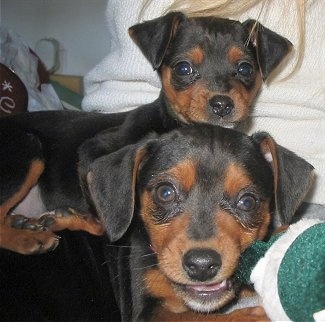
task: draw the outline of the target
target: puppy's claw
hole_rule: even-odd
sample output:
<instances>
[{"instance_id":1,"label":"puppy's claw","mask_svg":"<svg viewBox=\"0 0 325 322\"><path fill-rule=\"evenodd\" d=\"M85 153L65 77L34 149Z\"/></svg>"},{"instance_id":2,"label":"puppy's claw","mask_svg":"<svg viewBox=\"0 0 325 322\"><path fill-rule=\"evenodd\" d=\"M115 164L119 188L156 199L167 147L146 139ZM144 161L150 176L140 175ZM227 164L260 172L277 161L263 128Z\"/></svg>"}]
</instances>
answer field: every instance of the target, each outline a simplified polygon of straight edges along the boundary
<instances>
[{"instance_id":1,"label":"puppy's claw","mask_svg":"<svg viewBox=\"0 0 325 322\"><path fill-rule=\"evenodd\" d=\"M52 246L45 250L45 252L52 251L54 251L57 247L59 244L59 242L61 238L60 236L54 235L53 239L53 243Z\"/></svg>"},{"instance_id":2,"label":"puppy's claw","mask_svg":"<svg viewBox=\"0 0 325 322\"><path fill-rule=\"evenodd\" d=\"M53 251L57 248L58 244L59 246L60 237L56 235L52 235L51 237L46 240L37 240L38 246L31 254L41 254Z\"/></svg>"}]
</instances>

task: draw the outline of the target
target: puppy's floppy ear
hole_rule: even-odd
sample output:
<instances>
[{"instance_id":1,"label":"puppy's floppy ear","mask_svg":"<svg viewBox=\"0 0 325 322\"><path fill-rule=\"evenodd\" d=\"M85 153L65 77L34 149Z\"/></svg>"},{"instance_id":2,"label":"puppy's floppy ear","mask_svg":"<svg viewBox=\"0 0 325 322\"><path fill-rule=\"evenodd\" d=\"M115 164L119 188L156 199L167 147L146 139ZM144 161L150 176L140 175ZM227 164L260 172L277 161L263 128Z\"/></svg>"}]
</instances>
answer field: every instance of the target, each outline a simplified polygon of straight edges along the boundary
<instances>
[{"instance_id":1,"label":"puppy's floppy ear","mask_svg":"<svg viewBox=\"0 0 325 322\"><path fill-rule=\"evenodd\" d=\"M256 49L257 59L262 76L263 81L265 81L273 70L274 70L291 50L293 45L289 40L281 36L265 27L261 24L254 20L250 19L242 23L249 30L250 34L249 40L253 45Z\"/></svg>"},{"instance_id":2,"label":"puppy's floppy ear","mask_svg":"<svg viewBox=\"0 0 325 322\"><path fill-rule=\"evenodd\" d=\"M136 144L127 146L113 153L101 157L97 159L91 164L90 169L87 175L87 183L91 198L98 214L104 223L108 236L112 242L121 238L127 230L131 222L133 216L135 199L136 179L139 166L146 153L146 144Z\"/></svg>"},{"instance_id":3,"label":"puppy's floppy ear","mask_svg":"<svg viewBox=\"0 0 325 322\"><path fill-rule=\"evenodd\" d=\"M275 220L276 220L275 225L290 224L297 209L310 188L313 181L314 175L313 171L314 167L306 161L292 152L277 144L268 133L262 132L253 135L253 139L259 144L260 149L266 160L270 163L274 176L274 193L276 213Z\"/></svg>"},{"instance_id":4,"label":"puppy's floppy ear","mask_svg":"<svg viewBox=\"0 0 325 322\"><path fill-rule=\"evenodd\" d=\"M185 19L185 15L179 12L173 12L161 17L135 25L129 28L129 34L134 41L140 49L144 55L149 61L152 65L155 71L161 64L163 59L170 42L177 27L180 22Z\"/></svg>"}]
</instances>

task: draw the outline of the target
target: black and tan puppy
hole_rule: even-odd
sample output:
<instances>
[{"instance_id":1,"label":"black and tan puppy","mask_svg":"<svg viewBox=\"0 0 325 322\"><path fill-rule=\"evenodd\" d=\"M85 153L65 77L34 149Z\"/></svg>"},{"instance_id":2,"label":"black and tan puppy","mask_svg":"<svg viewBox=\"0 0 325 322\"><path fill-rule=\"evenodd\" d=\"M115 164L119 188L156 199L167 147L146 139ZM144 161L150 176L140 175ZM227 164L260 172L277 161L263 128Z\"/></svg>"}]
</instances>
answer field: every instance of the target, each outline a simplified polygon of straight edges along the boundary
<instances>
[{"instance_id":1,"label":"black and tan puppy","mask_svg":"<svg viewBox=\"0 0 325 322\"><path fill-rule=\"evenodd\" d=\"M207 123L232 128L248 118L252 104L261 88L262 80L266 80L293 47L288 40L266 28L252 19L242 23L237 21L212 17L188 18L178 11L159 18L133 26L129 30L130 35L157 72L161 78L162 88L159 98L152 103L142 106L130 113L121 127L113 136L110 132L107 140L105 132L82 146L83 161L81 167L85 176L88 166L94 159L140 139L150 132L164 133L179 126L196 123Z\"/></svg>"},{"instance_id":2,"label":"black and tan puppy","mask_svg":"<svg viewBox=\"0 0 325 322\"><path fill-rule=\"evenodd\" d=\"M146 139L137 144L127 146L114 153L97 159L91 166L87 178L90 194L99 215L104 223L108 236L113 243L108 255L112 283L123 321L205 321L222 320L255 321L266 317L257 309L248 309L237 311L230 315L219 315L215 313L237 295L237 286L234 274L241 253L256 240L264 239L271 226L290 222L296 210L311 185L313 166L291 152L277 145L268 134L263 133L247 136L237 131L209 125L196 125L174 130L156 139Z\"/></svg>"},{"instance_id":3,"label":"black and tan puppy","mask_svg":"<svg viewBox=\"0 0 325 322\"><path fill-rule=\"evenodd\" d=\"M112 114L108 115L78 112L46 112L30 113L0 120L0 192L0 247L26 254L42 252L52 249L57 245L58 239L50 230L59 230L64 228L81 229L98 234L102 232L97 221L92 216L86 215L91 210L82 193L78 179L77 163L82 185L84 185L89 166L96 158L110 153L141 139L150 132L163 133L183 125L194 123L207 123L231 128L248 117L251 106L263 82L283 59L291 48L291 42L253 21L241 22L210 17L202 18L189 18L178 12L134 26L130 30L130 34L161 77L162 89L160 96L156 101L125 114ZM27 220L24 216L38 215L59 208L73 208L77 211L58 211L54 214L45 216L40 222ZM13 211L21 216L6 216ZM111 127L120 126L117 130ZM87 188L83 188L87 196Z\"/></svg>"}]
</instances>

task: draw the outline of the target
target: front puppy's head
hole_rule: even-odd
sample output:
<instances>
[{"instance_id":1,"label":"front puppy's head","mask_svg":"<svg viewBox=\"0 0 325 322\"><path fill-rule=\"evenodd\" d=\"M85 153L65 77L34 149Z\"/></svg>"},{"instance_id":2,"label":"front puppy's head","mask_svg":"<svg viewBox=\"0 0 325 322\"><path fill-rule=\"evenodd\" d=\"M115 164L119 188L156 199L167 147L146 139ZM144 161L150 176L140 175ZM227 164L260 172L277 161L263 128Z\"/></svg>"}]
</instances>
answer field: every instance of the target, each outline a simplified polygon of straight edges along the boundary
<instances>
[{"instance_id":1,"label":"front puppy's head","mask_svg":"<svg viewBox=\"0 0 325 322\"><path fill-rule=\"evenodd\" d=\"M88 178L89 188L93 202L107 229L108 235L112 241L118 240L130 229L132 220L143 223L149 236L148 248L152 248L157 258L157 265L142 270L142 283L148 295L166 302L165 306L177 313L187 308L201 312L212 312L222 307L235 296L236 288L233 277L241 253L256 240L264 238L269 228L270 223L288 223L309 187L313 168L307 162L288 151L278 146L268 134L260 133L250 137L236 131L208 125L198 125L180 128L158 138L130 146L96 160L92 165ZM166 298L171 298L171 294L175 295L173 301L169 302ZM294 170L287 166L293 164Z\"/></svg>"},{"instance_id":2,"label":"front puppy's head","mask_svg":"<svg viewBox=\"0 0 325 322\"><path fill-rule=\"evenodd\" d=\"M162 92L172 115L184 123L206 123L228 127L233 127L247 118L253 102L261 87L262 81L267 79L270 74L290 51L292 45L288 40L252 20L241 23L237 21L212 17L188 18L180 12L174 12L162 17L133 26L128 31L135 42L160 76L162 81Z\"/></svg>"}]
</instances>

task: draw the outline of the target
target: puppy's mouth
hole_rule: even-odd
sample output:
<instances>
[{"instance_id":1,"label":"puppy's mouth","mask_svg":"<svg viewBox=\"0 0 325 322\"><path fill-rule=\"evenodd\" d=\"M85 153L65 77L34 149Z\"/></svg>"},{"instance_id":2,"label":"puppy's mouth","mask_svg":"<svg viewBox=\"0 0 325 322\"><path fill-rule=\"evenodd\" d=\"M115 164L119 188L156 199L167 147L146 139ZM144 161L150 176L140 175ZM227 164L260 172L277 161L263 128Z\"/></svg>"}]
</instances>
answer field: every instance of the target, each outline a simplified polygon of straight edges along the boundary
<instances>
[{"instance_id":1,"label":"puppy's mouth","mask_svg":"<svg viewBox=\"0 0 325 322\"><path fill-rule=\"evenodd\" d=\"M215 122L217 123L215 124L225 128L234 129L237 127L239 122L233 121L235 122L225 122L227 121L220 120L219 122Z\"/></svg>"},{"instance_id":2,"label":"puppy's mouth","mask_svg":"<svg viewBox=\"0 0 325 322\"><path fill-rule=\"evenodd\" d=\"M185 304L193 310L200 312L212 312L217 310L223 306L235 297L235 293L232 281L229 279L221 281L223 282L208 284L195 284L191 285L179 284L174 283L174 287L176 291L183 299Z\"/></svg>"},{"instance_id":3,"label":"puppy's mouth","mask_svg":"<svg viewBox=\"0 0 325 322\"><path fill-rule=\"evenodd\" d=\"M184 286L186 291L191 292L199 296L218 296L219 292L221 294L225 291L229 289L231 282L227 280L225 280L219 283L204 285L206 284L192 285L186 285Z\"/></svg>"}]
</instances>

